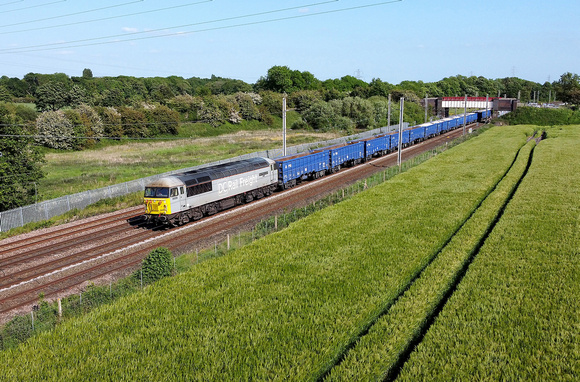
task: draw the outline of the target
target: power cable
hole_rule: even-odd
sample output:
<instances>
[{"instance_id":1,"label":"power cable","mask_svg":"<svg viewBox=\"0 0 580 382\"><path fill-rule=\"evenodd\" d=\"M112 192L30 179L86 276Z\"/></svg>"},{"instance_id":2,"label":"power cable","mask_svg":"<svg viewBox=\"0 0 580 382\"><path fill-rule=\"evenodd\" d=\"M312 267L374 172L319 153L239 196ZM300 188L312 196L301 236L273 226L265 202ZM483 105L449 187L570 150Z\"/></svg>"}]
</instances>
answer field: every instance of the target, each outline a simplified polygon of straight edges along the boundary
<instances>
[{"instance_id":1,"label":"power cable","mask_svg":"<svg viewBox=\"0 0 580 382\"><path fill-rule=\"evenodd\" d=\"M63 2L65 2L68 0L58 0L60 1L55 1L50 3L40 4L32 6L22 8L14 9L9 10L0 12L1 13L9 13L24 10L33 9L55 4Z\"/></svg>"},{"instance_id":2,"label":"power cable","mask_svg":"<svg viewBox=\"0 0 580 382\"><path fill-rule=\"evenodd\" d=\"M15 33L28 32L37 30L54 29L52 28L64 27L95 22L109 20L119 18L128 17L145 14L158 12L197 5L204 3L212 2L215 0L205 0L176 6L161 8L151 10L132 13L114 16L110 16L102 18L89 20L56 25L26 29L14 31L4 32L0 32L0 34L11 34ZM7 25L0 26L0 28L24 24L32 23L45 20L52 19L59 17L65 17L70 15L64 15L45 19L30 21ZM140 2L145 0L134 1L136 2ZM125 4L131 4L132 2ZM97 10L104 9L101 8Z\"/></svg>"},{"instance_id":3,"label":"power cable","mask_svg":"<svg viewBox=\"0 0 580 382\"><path fill-rule=\"evenodd\" d=\"M0 26L1 28L26 24L33 23L67 17L72 16L76 16L82 14L90 13L128 5L141 2L145 0L136 0L132 1L105 7L88 10L67 14L38 19L34 20L20 22L12 24L8 24ZM65 1L67 0L56 1L55 3ZM22 8L25 9L27 8Z\"/></svg>"},{"instance_id":4,"label":"power cable","mask_svg":"<svg viewBox=\"0 0 580 382\"><path fill-rule=\"evenodd\" d=\"M322 2L276 10L263 12L208 21L145 31L91 38L58 43L38 45L16 48L4 49L0 50L1 54L41 51L65 48L80 47L109 44L165 37L218 30L269 23L335 13L349 11L395 3L404 1L402 0L393 0L377 3L319 12L279 18L210 28L182 32L170 33L153 36L138 37L126 39L117 39L113 41L109 41L72 45L69 44L81 43L98 40L122 37L124 36L158 32L167 30L233 20L276 13L303 8L309 6L319 5L336 2L340 0L331 0Z\"/></svg>"},{"instance_id":5,"label":"power cable","mask_svg":"<svg viewBox=\"0 0 580 382\"><path fill-rule=\"evenodd\" d=\"M25 1L23 0L18 0L20 1L15 1L7 3L1 4L0 5L1 6L5 6L14 4L19 3Z\"/></svg>"},{"instance_id":6,"label":"power cable","mask_svg":"<svg viewBox=\"0 0 580 382\"><path fill-rule=\"evenodd\" d=\"M173 29L183 28L226 21L230 21L239 19L266 15L269 14L284 12L291 10L300 9L305 7L325 4L330 3L337 2L340 0L330 0L321 2L270 11L261 12L252 14L219 19L208 21L186 24L170 27L155 29L150 29L146 31L126 33L92 38L48 44L37 45L25 47L5 49L0 49L0 53L4 51L10 51L42 47L45 46L53 46L58 45L58 50L60 46L71 47L75 47L79 45L67 46L68 44L115 38L124 37L128 36L165 31ZM182 34L181 32L166 35L145 37L146 38L151 38L168 36ZM126 39L124 40L117 40L110 42L104 42L109 43L125 41L133 41L133 39ZM49 50L55 48L48 48L46 49L39 49L42 50ZM96 45L94 44L86 44L89 45Z\"/></svg>"}]
</instances>

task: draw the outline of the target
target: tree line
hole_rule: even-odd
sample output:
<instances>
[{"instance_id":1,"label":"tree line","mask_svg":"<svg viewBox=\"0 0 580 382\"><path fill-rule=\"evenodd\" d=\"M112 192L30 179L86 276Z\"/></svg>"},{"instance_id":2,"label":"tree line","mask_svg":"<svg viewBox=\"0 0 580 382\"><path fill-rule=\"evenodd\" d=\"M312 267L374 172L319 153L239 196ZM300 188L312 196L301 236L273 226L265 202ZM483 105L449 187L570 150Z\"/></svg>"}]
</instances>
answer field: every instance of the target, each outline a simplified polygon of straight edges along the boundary
<instances>
[{"instance_id":1,"label":"tree line","mask_svg":"<svg viewBox=\"0 0 580 382\"><path fill-rule=\"evenodd\" d=\"M142 78L128 76L108 77L95 77L90 69L85 69L81 76L69 76L63 73L48 74L28 73L22 79L0 76L0 185L3 191L0 196L0 211L33 202L35 194L35 181L41 177L40 164L42 160L38 145L61 150L79 150L92 147L103 138L141 138L176 135L181 123L203 122L215 127L228 123L237 124L247 121L258 121L266 125L274 125L281 115L282 98L287 97L288 107L297 111L301 117L290 127L299 129L340 130L351 133L358 129L368 129L386 125L389 94L393 100L391 122L399 121L397 102L403 97L406 101L404 121L420 123L424 117L424 109L419 105L422 97L459 96L496 96L519 97L524 103L533 99L543 103L555 98L570 104L580 105L580 78L577 74L565 73L555 82L541 84L513 77L498 79L458 75L430 83L419 81L404 81L396 85L377 79L367 82L349 75L336 79L320 80L307 71L293 70L286 66L274 66L253 85L240 80L219 77L186 79L179 76Z\"/></svg>"},{"instance_id":2,"label":"tree line","mask_svg":"<svg viewBox=\"0 0 580 382\"><path fill-rule=\"evenodd\" d=\"M119 137L146 137L176 133L180 122L205 122L215 126L227 123L237 124L245 120L256 120L272 126L275 116L281 115L281 97L286 93L289 107L297 110L302 116L296 127L308 127L316 129L336 128L346 130L357 128L371 128L386 121L385 102L390 94L395 103L403 96L407 101L418 105L422 97L461 96L505 96L509 98L519 98L523 102L533 101L546 102L555 98L573 104L580 104L580 80L577 74L566 73L557 81L541 84L513 77L494 79L460 76L448 77L436 82L404 81L396 85L375 78L368 83L352 76L322 81L307 71L292 70L286 66L274 66L253 85L240 80L217 77L186 79L178 76L142 78L128 76L108 77L94 77L90 69L85 69L79 78L61 73L51 74L28 73L22 79L3 76L0 80L0 101L35 104L35 110L17 109L16 117L24 122L35 122L37 130L47 136L56 131L72 132L73 135ZM406 117L409 122L421 120L419 110L411 106ZM84 148L79 144L51 146L50 139L41 142L50 147L75 149Z\"/></svg>"}]
</instances>

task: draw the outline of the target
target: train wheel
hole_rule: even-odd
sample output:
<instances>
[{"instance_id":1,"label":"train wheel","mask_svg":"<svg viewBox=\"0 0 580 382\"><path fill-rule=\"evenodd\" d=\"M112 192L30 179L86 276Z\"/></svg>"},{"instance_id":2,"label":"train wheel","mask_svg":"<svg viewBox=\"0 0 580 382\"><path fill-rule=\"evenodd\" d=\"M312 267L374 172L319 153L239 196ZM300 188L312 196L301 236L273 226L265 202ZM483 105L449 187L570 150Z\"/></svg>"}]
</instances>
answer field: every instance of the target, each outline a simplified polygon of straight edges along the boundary
<instances>
[{"instance_id":1,"label":"train wheel","mask_svg":"<svg viewBox=\"0 0 580 382\"><path fill-rule=\"evenodd\" d=\"M186 213L181 213L179 217L179 225L184 225L188 223L189 222L189 218Z\"/></svg>"}]
</instances>

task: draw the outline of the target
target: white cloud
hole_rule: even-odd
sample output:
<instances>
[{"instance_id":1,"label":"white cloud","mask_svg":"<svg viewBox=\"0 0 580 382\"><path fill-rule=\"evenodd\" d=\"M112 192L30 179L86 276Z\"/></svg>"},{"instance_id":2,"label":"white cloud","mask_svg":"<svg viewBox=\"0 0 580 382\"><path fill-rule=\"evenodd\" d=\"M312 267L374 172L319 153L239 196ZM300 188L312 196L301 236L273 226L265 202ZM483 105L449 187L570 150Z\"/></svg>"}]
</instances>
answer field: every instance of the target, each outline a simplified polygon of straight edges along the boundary
<instances>
[{"instance_id":1,"label":"white cloud","mask_svg":"<svg viewBox=\"0 0 580 382\"><path fill-rule=\"evenodd\" d=\"M137 28L128 27L124 27L121 29L125 32L131 33L135 33L139 31L138 30Z\"/></svg>"}]
</instances>

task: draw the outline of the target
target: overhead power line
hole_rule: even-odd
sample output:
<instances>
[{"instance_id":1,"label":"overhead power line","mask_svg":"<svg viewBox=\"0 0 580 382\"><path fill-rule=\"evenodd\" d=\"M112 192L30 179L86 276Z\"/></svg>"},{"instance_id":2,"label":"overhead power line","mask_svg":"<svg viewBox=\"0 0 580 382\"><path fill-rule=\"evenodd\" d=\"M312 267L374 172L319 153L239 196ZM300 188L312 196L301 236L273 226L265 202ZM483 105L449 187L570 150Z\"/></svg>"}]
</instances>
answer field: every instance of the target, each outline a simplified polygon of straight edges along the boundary
<instances>
[{"instance_id":1,"label":"overhead power line","mask_svg":"<svg viewBox=\"0 0 580 382\"><path fill-rule=\"evenodd\" d=\"M121 15L111 16L96 19L74 22L63 24L48 26L17 30L15 31L0 32L0 34L10 34L40 30L52 29L61 27L65 27L96 22L110 20L118 18L129 17L151 13L153 13L187 7L204 3L212 2L215 0L205 0L174 6L161 8L150 10L131 13ZM66 17L71 15L64 15L51 18L30 21L0 26L0 28L25 24L62 17ZM122 4L123 5L145 1L143 0L139 0L133 2ZM90 12L109 8L111 8L109 7L92 10Z\"/></svg>"},{"instance_id":2,"label":"overhead power line","mask_svg":"<svg viewBox=\"0 0 580 382\"><path fill-rule=\"evenodd\" d=\"M0 4L0 6L5 6L18 3L25 1L23 0L18 0L20 1L15 1L6 3Z\"/></svg>"},{"instance_id":3,"label":"overhead power line","mask_svg":"<svg viewBox=\"0 0 580 382\"><path fill-rule=\"evenodd\" d=\"M189 24L152 30L100 37L58 43L38 45L0 50L0 54L53 50L57 49L110 44L158 38L196 33L255 25L316 16L349 11L401 2L404 0L392 0L371 4L338 9L278 18L216 27L195 30L185 31L149 36L121 39L117 39L126 36L165 31L173 29L188 27L252 17L282 12L312 6L335 2L340 0L332 0L323 2L258 13L203 22ZM117 40L98 42L91 42L90 41L115 38Z\"/></svg>"},{"instance_id":4,"label":"overhead power line","mask_svg":"<svg viewBox=\"0 0 580 382\"><path fill-rule=\"evenodd\" d=\"M49 3L39 4L31 6L20 8L8 10L0 12L1 13L9 13L23 10L34 9L51 5L52 5L59 3L68 1L66 0L60 0L58 1L51 2Z\"/></svg>"},{"instance_id":5,"label":"overhead power line","mask_svg":"<svg viewBox=\"0 0 580 382\"><path fill-rule=\"evenodd\" d=\"M33 20L20 22L12 24L1 25L0 27L7 27L20 25L33 23L67 17L81 15L79 14L84 14L89 13L115 8L141 2L145 0L135 0L133 1L127 2L110 6L99 8L82 11L68 14L55 16L44 18ZM62 1L57 1L51 4L57 3ZM62 0L63 2L67 0ZM21 9L26 9L25 7Z\"/></svg>"},{"instance_id":6,"label":"overhead power line","mask_svg":"<svg viewBox=\"0 0 580 382\"><path fill-rule=\"evenodd\" d=\"M123 37L144 34L148 34L165 31L173 29L183 28L227 21L231 21L239 19L266 15L276 13L284 12L311 6L321 5L329 3L337 2L340 0L330 0L322 2L314 3L287 8L244 15L207 21L192 23L169 27L154 29L149 29L146 31L125 33L84 39L67 42L63 42L48 44L36 45L25 47L5 49L0 50L0 52L6 51L35 48L39 48L45 46L59 46L57 49L62 46L69 47L68 44L94 41L99 40ZM176 34L183 34L181 32L158 36L150 36L145 38L151 38L175 35ZM124 40L117 40L104 43L111 43L125 41L132 41L135 39L126 39ZM48 48L46 49L39 49L42 50L49 50L55 48ZM89 45L96 45L94 44L86 44ZM77 46L76 44L71 47Z\"/></svg>"}]
</instances>

